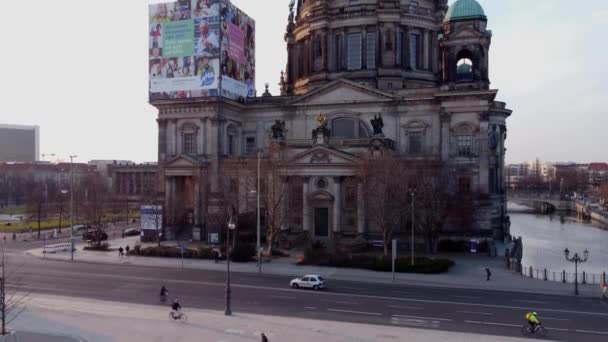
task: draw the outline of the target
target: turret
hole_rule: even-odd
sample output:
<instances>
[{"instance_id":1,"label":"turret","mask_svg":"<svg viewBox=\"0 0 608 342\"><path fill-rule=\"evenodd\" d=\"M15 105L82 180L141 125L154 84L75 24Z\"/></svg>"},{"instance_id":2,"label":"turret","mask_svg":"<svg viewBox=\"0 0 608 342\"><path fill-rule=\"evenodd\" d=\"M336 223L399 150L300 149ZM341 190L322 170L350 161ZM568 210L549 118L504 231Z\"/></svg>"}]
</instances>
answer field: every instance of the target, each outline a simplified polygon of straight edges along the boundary
<instances>
[{"instance_id":1,"label":"turret","mask_svg":"<svg viewBox=\"0 0 608 342\"><path fill-rule=\"evenodd\" d=\"M440 37L442 60L442 86L446 89L464 90L469 89L489 89L489 51L492 34L487 28L487 18L481 5L475 0L458 0L448 8L443 23L443 33Z\"/></svg>"}]
</instances>

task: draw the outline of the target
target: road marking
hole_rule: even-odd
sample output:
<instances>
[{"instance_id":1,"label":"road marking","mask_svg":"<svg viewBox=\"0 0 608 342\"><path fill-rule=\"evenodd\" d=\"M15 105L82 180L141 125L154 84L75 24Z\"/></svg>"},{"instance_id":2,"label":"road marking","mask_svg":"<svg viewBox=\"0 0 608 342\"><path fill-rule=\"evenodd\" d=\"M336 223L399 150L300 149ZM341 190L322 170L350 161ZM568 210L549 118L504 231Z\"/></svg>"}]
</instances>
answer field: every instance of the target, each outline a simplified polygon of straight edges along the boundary
<instances>
[{"instance_id":1,"label":"road marking","mask_svg":"<svg viewBox=\"0 0 608 342\"><path fill-rule=\"evenodd\" d=\"M338 289L342 289L355 290L361 290L361 288L353 287L346 287L342 286Z\"/></svg>"},{"instance_id":2,"label":"road marking","mask_svg":"<svg viewBox=\"0 0 608 342\"><path fill-rule=\"evenodd\" d=\"M425 303L480 307L497 308L519 310L526 310L530 309L529 307L500 305L446 301L438 300L424 300L420 299L358 294L353 294L329 292L315 292L315 296L334 296L385 300L404 302ZM272 286L259 286L240 284L233 284L232 287L236 288L277 291L291 293L303 294L302 290ZM132 280L150 281L150 279L161 279L152 277L133 276L102 274L89 273L88 276L102 278L106 281L109 279ZM175 284L189 284L197 286L205 285L219 287L225 287L225 283L195 280L170 279L165 281ZM553 309L535 308L536 311L547 312L554 312L575 314L597 316L608 316L608 313L578 311L570 310ZM59 274L52 273L43 275L48 278L80 279L79 273L71 271L64 271ZM38 285L26 284L20 288L35 290ZM21 275L28 276L39 277L38 273L25 271ZM107 266L109 264L99 263L92 264ZM59 262L65 262L61 260L52 260ZM48 288L56 289L53 286Z\"/></svg>"},{"instance_id":3,"label":"road marking","mask_svg":"<svg viewBox=\"0 0 608 342\"><path fill-rule=\"evenodd\" d=\"M520 325L509 324L501 323L487 322L473 321L465 320L465 323L475 324L488 325L499 326L516 327L520 327Z\"/></svg>"},{"instance_id":4,"label":"road marking","mask_svg":"<svg viewBox=\"0 0 608 342\"><path fill-rule=\"evenodd\" d=\"M420 307L404 306L388 306L389 308L406 309L421 310L424 308Z\"/></svg>"},{"instance_id":5,"label":"road marking","mask_svg":"<svg viewBox=\"0 0 608 342\"><path fill-rule=\"evenodd\" d=\"M369 312L353 311L349 310L331 309L327 309L328 311L345 313L349 313L367 315L380 316L383 314L379 313Z\"/></svg>"},{"instance_id":6,"label":"road marking","mask_svg":"<svg viewBox=\"0 0 608 342\"><path fill-rule=\"evenodd\" d=\"M453 295L448 295L448 297L460 298L471 299L479 299L482 297L474 296L469 296Z\"/></svg>"},{"instance_id":7,"label":"road marking","mask_svg":"<svg viewBox=\"0 0 608 342\"><path fill-rule=\"evenodd\" d=\"M570 319L558 318L545 317L541 317L539 316L541 320L548 320L565 321L570 321Z\"/></svg>"},{"instance_id":8,"label":"road marking","mask_svg":"<svg viewBox=\"0 0 608 342\"><path fill-rule=\"evenodd\" d=\"M393 315L393 317L405 318L416 319L434 320L437 321L445 321L449 322L450 321L454 321L451 319L442 318L428 317L415 316L403 315Z\"/></svg>"},{"instance_id":9,"label":"road marking","mask_svg":"<svg viewBox=\"0 0 608 342\"><path fill-rule=\"evenodd\" d=\"M315 310L318 308L316 307L304 307L306 309L311 310Z\"/></svg>"},{"instance_id":10,"label":"road marking","mask_svg":"<svg viewBox=\"0 0 608 342\"><path fill-rule=\"evenodd\" d=\"M515 302L529 303L540 304L547 304L549 303L541 301L525 300L512 300Z\"/></svg>"},{"instance_id":11,"label":"road marking","mask_svg":"<svg viewBox=\"0 0 608 342\"><path fill-rule=\"evenodd\" d=\"M359 303L356 302L342 301L333 301L334 303L343 304L355 305Z\"/></svg>"},{"instance_id":12,"label":"road marking","mask_svg":"<svg viewBox=\"0 0 608 342\"><path fill-rule=\"evenodd\" d=\"M289 296L283 296L271 295L268 297L272 298L283 299L297 299L297 297Z\"/></svg>"},{"instance_id":13,"label":"road marking","mask_svg":"<svg viewBox=\"0 0 608 342\"><path fill-rule=\"evenodd\" d=\"M552 328L546 327L544 328L548 330L563 331L569 331L569 329L556 328Z\"/></svg>"},{"instance_id":14,"label":"road marking","mask_svg":"<svg viewBox=\"0 0 608 342\"><path fill-rule=\"evenodd\" d=\"M467 311L455 311L458 313L473 314L482 315L486 315L490 316L491 315L495 315L492 313L481 312Z\"/></svg>"},{"instance_id":15,"label":"road marking","mask_svg":"<svg viewBox=\"0 0 608 342\"><path fill-rule=\"evenodd\" d=\"M593 331L583 330L578 330L578 329L574 331L581 333L600 334L603 335L608 335L608 332Z\"/></svg>"}]
</instances>

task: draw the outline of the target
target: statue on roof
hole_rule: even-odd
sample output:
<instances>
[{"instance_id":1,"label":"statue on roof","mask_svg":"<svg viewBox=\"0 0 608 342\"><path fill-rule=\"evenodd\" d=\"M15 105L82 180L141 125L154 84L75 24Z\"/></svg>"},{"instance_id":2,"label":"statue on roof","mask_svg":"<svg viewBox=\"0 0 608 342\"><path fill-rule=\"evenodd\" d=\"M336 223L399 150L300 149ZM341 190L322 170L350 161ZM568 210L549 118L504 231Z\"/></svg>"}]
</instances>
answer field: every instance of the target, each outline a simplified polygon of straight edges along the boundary
<instances>
[{"instance_id":1,"label":"statue on roof","mask_svg":"<svg viewBox=\"0 0 608 342\"><path fill-rule=\"evenodd\" d=\"M382 129L383 129L384 126L383 121L381 114L377 115L375 115L373 119L370 120L371 124L373 128L373 134L376 135L382 135L383 133Z\"/></svg>"},{"instance_id":2,"label":"statue on roof","mask_svg":"<svg viewBox=\"0 0 608 342\"><path fill-rule=\"evenodd\" d=\"M285 121L277 120L275 120L275 123L271 126L272 138L275 139L280 140L284 140L284 134L287 130L286 129L286 125Z\"/></svg>"}]
</instances>

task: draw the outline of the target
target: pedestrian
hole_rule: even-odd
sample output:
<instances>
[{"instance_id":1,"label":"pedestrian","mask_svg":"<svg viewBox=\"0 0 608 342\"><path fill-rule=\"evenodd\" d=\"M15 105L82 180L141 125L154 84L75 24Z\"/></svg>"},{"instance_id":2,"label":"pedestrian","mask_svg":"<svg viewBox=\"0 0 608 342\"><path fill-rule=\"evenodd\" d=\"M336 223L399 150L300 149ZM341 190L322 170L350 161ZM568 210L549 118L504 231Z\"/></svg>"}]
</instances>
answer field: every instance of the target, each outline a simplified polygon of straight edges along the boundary
<instances>
[{"instance_id":1,"label":"pedestrian","mask_svg":"<svg viewBox=\"0 0 608 342\"><path fill-rule=\"evenodd\" d=\"M121 245L118 250L119 254L119 257L122 257L123 255L123 249Z\"/></svg>"},{"instance_id":2,"label":"pedestrian","mask_svg":"<svg viewBox=\"0 0 608 342\"><path fill-rule=\"evenodd\" d=\"M486 281L490 281L491 273L491 272L489 268L485 268L486 273L487 277Z\"/></svg>"},{"instance_id":3,"label":"pedestrian","mask_svg":"<svg viewBox=\"0 0 608 342\"><path fill-rule=\"evenodd\" d=\"M130 246L128 244L125 248L125 252L127 256L128 255L130 250Z\"/></svg>"},{"instance_id":4,"label":"pedestrian","mask_svg":"<svg viewBox=\"0 0 608 342\"><path fill-rule=\"evenodd\" d=\"M216 264L219 263L220 260L219 253L218 251L214 251L214 261Z\"/></svg>"},{"instance_id":5,"label":"pedestrian","mask_svg":"<svg viewBox=\"0 0 608 342\"><path fill-rule=\"evenodd\" d=\"M265 334L263 333L261 333L261 342L269 342L269 341Z\"/></svg>"}]
</instances>

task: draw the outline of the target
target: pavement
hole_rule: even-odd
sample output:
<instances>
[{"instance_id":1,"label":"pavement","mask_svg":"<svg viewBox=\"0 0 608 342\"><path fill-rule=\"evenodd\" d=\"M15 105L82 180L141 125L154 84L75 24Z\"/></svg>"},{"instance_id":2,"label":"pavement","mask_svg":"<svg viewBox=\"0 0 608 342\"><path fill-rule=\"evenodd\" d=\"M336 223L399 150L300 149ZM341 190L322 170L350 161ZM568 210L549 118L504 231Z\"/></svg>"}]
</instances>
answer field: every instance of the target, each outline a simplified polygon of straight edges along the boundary
<instances>
[{"instance_id":1,"label":"pavement","mask_svg":"<svg viewBox=\"0 0 608 342\"><path fill-rule=\"evenodd\" d=\"M220 311L193 309L184 309L188 319L185 323L170 320L168 316L169 311L167 307L156 305L129 304L121 302L96 300L44 295L35 295L28 301L28 309L13 325L13 329L29 331L24 339L6 339L6 341L35 342L67 342L76 341L99 342L122 341L136 342L141 341L173 341L242 342L259 341L262 331L271 342L283 341L298 342L323 341L350 342L395 341L466 341L475 342L480 341L515 342L525 340L520 338L504 337L472 333L463 333L395 326L384 326L301 318L271 316L237 313L228 318ZM61 339L52 339L47 336L65 335L67 331L72 336Z\"/></svg>"},{"instance_id":2,"label":"pavement","mask_svg":"<svg viewBox=\"0 0 608 342\"><path fill-rule=\"evenodd\" d=\"M397 273L393 282L392 273L355 269L314 266L307 265L301 266L295 264L295 258L281 258L263 263L262 274L294 277L306 274L319 274L328 279L372 283L395 284L448 288L471 289L571 296L573 292L573 284L538 280L525 277L506 268L503 258L492 258L479 255L474 256L446 255L455 262L455 266L451 268L449 272L442 274L423 274ZM82 251L83 245L78 245L74 258L78 262L151 267L174 268L181 268L195 270L224 271L226 267L225 263L217 264L211 260L203 260L172 258L143 257L133 256L119 257L117 252L104 252ZM42 248L27 250L28 254L39 258L66 261L70 258L69 253L44 253ZM580 297L600 298L602 294L599 285L585 285L579 284ZM231 263L231 271L238 273L258 273L258 268L255 262L250 263ZM110 240L111 248L116 249L120 246L124 247L128 245L132 247L138 241L138 237ZM491 281L486 281L485 267L492 269Z\"/></svg>"},{"instance_id":3,"label":"pavement","mask_svg":"<svg viewBox=\"0 0 608 342\"><path fill-rule=\"evenodd\" d=\"M287 320L286 327L267 330L275 334L292 331L294 336L316 337L298 329L297 322L311 319L313 327L331 326L336 337L317 336L314 340L331 341L353 341L382 340L376 336L370 336L367 340L352 338L358 324L373 330L377 329L399 340L404 336L431 336L430 340L454 340L450 336L461 336L461 340L499 341L504 337L521 337L520 329L526 312L536 311L550 333L551 339L563 341L605 341L608 331L605 323L608 316L608 303L599 299L514 292L437 287L429 283L421 286L328 278L325 291L293 289L287 285L292 276L250 273L231 273L231 307L237 317L252 317L253 322L268 320L272 322ZM90 262L72 262L37 258L18 250L11 250L6 253L7 274L12 274L17 283L7 278L9 291L21 291L35 296L59 296L72 303L58 304L53 302L45 307L78 312L70 315L65 321L75 320L74 325L68 325L63 321L55 321L55 314L45 313L35 317L48 321L28 321L22 327L34 332L52 334L60 331L78 337L84 337L102 341L130 341L114 329L114 320L93 316L106 310L95 301L111 302L120 309L114 311L128 311L129 323L138 326L138 319L148 320L154 313L137 309L132 313L130 307L159 306L167 315L168 307L160 305L158 296L161 285L168 287L170 299L179 299L186 311L222 312L226 305L226 270L182 269L174 258L170 267L144 267L137 265ZM146 325L136 329L126 328L125 334L147 340ZM212 327L226 327L204 315L188 322L203 324L210 320ZM242 341L233 336L209 335L213 337L203 341ZM168 333L157 320L152 331L162 337ZM41 325L55 327L60 330L30 330ZM273 341L285 341L284 335L274 335ZM193 340L187 335L177 335L184 341ZM26 305L30 309L36 301L30 298ZM240 322L232 327L237 329L248 324ZM426 330L423 332L410 332L410 328ZM394 327L406 329L401 335ZM151 341L164 340L158 337L147 339ZM249 333L256 332L254 323ZM366 336L363 331L354 336ZM80 318L92 320L81 323ZM203 335L206 330L195 330ZM23 321L21 316L14 323ZM112 252L106 255L118 255Z\"/></svg>"}]
</instances>

